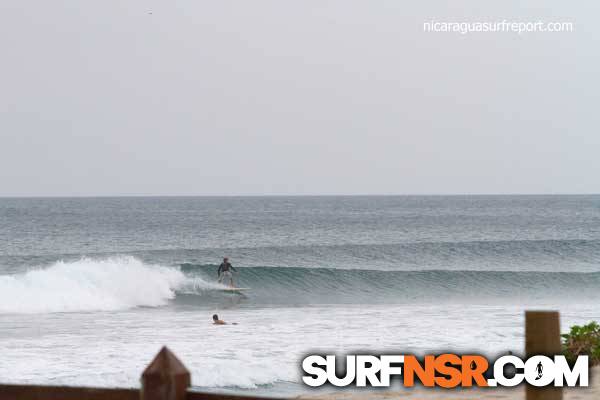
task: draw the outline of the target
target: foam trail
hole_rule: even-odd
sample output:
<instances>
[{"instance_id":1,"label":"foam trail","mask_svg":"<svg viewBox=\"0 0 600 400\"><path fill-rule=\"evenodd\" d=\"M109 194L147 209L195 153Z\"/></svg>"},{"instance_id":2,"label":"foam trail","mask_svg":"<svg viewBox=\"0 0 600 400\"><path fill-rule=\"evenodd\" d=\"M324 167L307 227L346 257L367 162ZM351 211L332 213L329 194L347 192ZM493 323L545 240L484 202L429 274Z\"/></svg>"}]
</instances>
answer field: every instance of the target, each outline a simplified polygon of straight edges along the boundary
<instances>
[{"instance_id":1,"label":"foam trail","mask_svg":"<svg viewBox=\"0 0 600 400\"><path fill-rule=\"evenodd\" d=\"M155 307L164 305L175 296L175 291L186 283L186 276L178 269L145 264L134 257L126 256L98 260L85 258L72 262L59 261L44 269L31 270L23 274L15 275L0 275L0 313L31 313L118 310L142 306Z\"/></svg>"}]
</instances>

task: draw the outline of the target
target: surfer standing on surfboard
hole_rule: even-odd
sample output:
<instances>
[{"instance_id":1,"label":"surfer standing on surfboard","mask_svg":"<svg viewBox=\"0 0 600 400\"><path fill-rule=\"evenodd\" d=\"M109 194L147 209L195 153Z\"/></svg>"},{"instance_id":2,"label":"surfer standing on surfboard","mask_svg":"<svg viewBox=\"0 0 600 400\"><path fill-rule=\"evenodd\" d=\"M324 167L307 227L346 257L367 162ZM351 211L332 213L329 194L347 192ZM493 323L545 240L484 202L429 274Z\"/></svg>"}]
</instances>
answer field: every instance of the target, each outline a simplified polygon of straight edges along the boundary
<instances>
[{"instance_id":1,"label":"surfer standing on surfboard","mask_svg":"<svg viewBox=\"0 0 600 400\"><path fill-rule=\"evenodd\" d=\"M229 286L234 288L232 271L237 272L237 271L229 262L227 257L225 257L219 267L217 273L218 271L218 282L221 283L227 278L229 279Z\"/></svg>"}]
</instances>

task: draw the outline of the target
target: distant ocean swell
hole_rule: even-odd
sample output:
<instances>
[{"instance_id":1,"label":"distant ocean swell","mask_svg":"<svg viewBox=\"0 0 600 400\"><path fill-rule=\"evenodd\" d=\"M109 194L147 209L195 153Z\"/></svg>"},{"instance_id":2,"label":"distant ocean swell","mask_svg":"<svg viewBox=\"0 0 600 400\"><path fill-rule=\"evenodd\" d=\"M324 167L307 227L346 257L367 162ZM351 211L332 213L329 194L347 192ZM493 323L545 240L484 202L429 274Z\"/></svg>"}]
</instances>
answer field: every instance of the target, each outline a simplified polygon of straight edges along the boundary
<instances>
[{"instance_id":1,"label":"distant ocean swell","mask_svg":"<svg viewBox=\"0 0 600 400\"><path fill-rule=\"evenodd\" d=\"M371 244L367 243L288 245L222 248L156 249L127 252L149 264L175 265L192 260L198 263L207 260L218 260L225 255L233 256L235 265L256 267L260 266L327 267L339 269L410 270L437 269L441 270L560 271L594 272L600 270L600 240L560 239L545 240L492 240L470 241L421 241ZM46 254L0 254L0 274L18 272L32 265L47 265L59 260L73 262L81 258L81 253L50 253ZM123 253L84 253L96 259L113 257Z\"/></svg>"},{"instance_id":2,"label":"distant ocean swell","mask_svg":"<svg viewBox=\"0 0 600 400\"><path fill-rule=\"evenodd\" d=\"M238 269L236 283L240 286L253 288L244 296L235 297L241 304L274 305L341 304L440 302L457 300L475 303L500 302L542 302L546 303L576 301L594 302L600 300L600 272L546 272L426 270L422 271L385 271L368 269L300 268L294 267L247 267ZM57 262L19 274L0 275L0 313L31 313L123 310L138 307L160 307L181 304L189 306L210 307L232 299L234 295L220 291L224 287L216 283L216 265L183 264L179 266L152 265L132 256L96 258L84 258L68 262Z\"/></svg>"}]
</instances>

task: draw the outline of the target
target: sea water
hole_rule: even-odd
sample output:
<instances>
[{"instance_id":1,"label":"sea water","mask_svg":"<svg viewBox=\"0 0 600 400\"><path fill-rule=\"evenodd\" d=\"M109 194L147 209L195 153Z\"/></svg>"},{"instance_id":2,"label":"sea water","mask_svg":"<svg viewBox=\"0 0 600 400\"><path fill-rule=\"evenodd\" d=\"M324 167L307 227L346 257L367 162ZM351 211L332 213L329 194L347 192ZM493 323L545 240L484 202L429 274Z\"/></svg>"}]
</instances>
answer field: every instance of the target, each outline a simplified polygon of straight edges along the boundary
<instances>
[{"instance_id":1,"label":"sea water","mask_svg":"<svg viewBox=\"0 0 600 400\"><path fill-rule=\"evenodd\" d=\"M202 390L281 395L302 393L300 361L308 353L409 352L469 351L492 355L523 350L523 310L528 309L555 309L561 311L562 328L600 318L600 196L359 196L355 197L97 198L0 199L0 382L138 387L140 373L162 345L168 345L191 371L193 385ZM224 292L216 281L218 263L226 255L237 269L236 285L253 288L243 295ZM213 313L238 325L215 326L210 322Z\"/></svg>"}]
</instances>

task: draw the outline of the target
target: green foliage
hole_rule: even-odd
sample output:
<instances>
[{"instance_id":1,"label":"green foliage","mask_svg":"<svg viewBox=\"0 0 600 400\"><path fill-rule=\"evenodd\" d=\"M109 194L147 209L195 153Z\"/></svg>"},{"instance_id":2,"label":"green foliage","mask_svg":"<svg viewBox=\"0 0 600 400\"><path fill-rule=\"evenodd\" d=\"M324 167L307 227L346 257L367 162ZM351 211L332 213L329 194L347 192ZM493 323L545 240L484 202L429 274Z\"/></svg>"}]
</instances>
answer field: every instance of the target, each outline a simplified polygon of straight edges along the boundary
<instances>
[{"instance_id":1,"label":"green foliage","mask_svg":"<svg viewBox=\"0 0 600 400\"><path fill-rule=\"evenodd\" d=\"M591 322L586 325L581 326L577 325L572 326L569 333L561 335L563 339L563 353L569 362L574 362L577 356L582 355L589 355L589 364L592 365L600 364L600 325L595 322Z\"/></svg>"}]
</instances>

